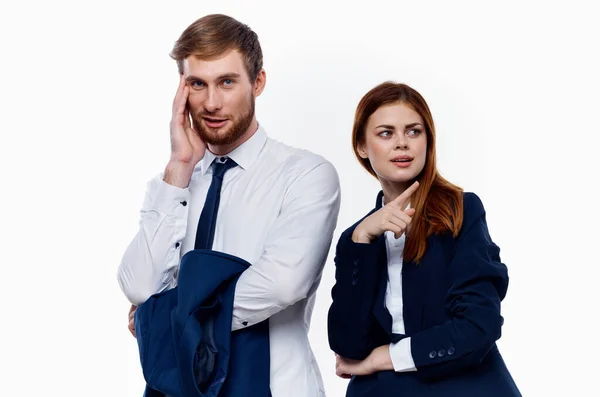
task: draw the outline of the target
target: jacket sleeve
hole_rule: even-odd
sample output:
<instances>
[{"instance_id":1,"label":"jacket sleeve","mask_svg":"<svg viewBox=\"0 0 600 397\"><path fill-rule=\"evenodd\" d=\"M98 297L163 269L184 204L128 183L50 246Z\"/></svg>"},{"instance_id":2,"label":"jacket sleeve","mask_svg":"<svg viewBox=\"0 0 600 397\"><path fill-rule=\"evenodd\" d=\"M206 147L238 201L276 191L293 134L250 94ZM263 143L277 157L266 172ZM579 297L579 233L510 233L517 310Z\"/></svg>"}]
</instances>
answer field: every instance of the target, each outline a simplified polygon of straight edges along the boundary
<instances>
[{"instance_id":1,"label":"jacket sleeve","mask_svg":"<svg viewBox=\"0 0 600 397\"><path fill-rule=\"evenodd\" d=\"M375 241L369 244L357 243L352 241L353 226L342 234L337 244L335 258L335 284L331 291L333 300L328 313L328 335L330 348L342 357L357 360L364 359L377 345L375 328L379 326L372 313L373 306L377 295L378 281L382 267L379 263L381 252L381 241Z\"/></svg>"},{"instance_id":2,"label":"jacket sleeve","mask_svg":"<svg viewBox=\"0 0 600 397\"><path fill-rule=\"evenodd\" d=\"M467 193L464 198L464 220L462 229L455 243L454 253L449 264L450 285L446 300L446 309L451 319L442 324L411 335L411 349L419 376L430 379L445 376L481 362L500 337L503 319L500 313L500 303L506 293L508 285L508 275L506 266L500 261L499 248L492 241L488 231L483 204L475 194Z\"/></svg>"}]
</instances>

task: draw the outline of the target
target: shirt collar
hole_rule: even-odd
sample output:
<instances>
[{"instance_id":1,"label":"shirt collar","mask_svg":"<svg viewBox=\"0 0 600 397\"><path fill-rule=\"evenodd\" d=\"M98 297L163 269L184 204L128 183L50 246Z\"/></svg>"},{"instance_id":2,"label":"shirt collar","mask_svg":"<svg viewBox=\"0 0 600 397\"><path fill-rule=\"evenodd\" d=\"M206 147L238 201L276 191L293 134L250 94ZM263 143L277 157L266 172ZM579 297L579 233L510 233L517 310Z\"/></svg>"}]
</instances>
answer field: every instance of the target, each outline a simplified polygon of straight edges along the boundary
<instances>
[{"instance_id":1,"label":"shirt collar","mask_svg":"<svg viewBox=\"0 0 600 397\"><path fill-rule=\"evenodd\" d=\"M217 156L207 149L204 157L199 163L200 170L204 176L210 168L214 159L217 157L228 157L235 161L239 167L246 170L255 162L266 141L267 137L266 133L259 123L257 131L245 142L229 153L222 156Z\"/></svg>"}]
</instances>

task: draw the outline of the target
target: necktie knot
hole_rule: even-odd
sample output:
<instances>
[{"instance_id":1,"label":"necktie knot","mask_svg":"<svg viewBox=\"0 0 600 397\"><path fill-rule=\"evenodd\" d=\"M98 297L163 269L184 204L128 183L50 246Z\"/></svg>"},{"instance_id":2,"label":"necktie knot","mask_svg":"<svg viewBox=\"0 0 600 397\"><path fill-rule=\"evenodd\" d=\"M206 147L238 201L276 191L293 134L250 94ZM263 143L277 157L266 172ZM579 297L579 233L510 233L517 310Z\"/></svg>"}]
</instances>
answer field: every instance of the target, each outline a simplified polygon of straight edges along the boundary
<instances>
[{"instance_id":1,"label":"necktie knot","mask_svg":"<svg viewBox=\"0 0 600 397\"><path fill-rule=\"evenodd\" d=\"M226 157L221 157L215 159L212 164L213 178L217 178L222 179L226 171L232 168L237 165L235 161L230 158Z\"/></svg>"}]
</instances>

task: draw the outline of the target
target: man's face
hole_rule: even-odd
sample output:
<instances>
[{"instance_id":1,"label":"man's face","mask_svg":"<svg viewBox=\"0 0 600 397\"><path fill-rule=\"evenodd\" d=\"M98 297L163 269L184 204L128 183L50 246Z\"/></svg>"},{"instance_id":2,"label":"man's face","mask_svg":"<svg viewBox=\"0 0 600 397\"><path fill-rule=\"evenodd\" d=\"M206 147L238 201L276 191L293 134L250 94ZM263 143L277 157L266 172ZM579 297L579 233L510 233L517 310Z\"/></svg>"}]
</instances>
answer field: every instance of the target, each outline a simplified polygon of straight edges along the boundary
<instances>
[{"instance_id":1,"label":"man's face","mask_svg":"<svg viewBox=\"0 0 600 397\"><path fill-rule=\"evenodd\" d=\"M188 100L188 106L194 127L202 140L210 145L219 146L228 145L236 142L247 133L254 119L255 101L255 96L261 93L256 90L255 81L250 81L242 56L237 50L230 50L217 58L206 60L199 59L193 55L186 58L183 63L183 74L190 89Z\"/></svg>"}]
</instances>

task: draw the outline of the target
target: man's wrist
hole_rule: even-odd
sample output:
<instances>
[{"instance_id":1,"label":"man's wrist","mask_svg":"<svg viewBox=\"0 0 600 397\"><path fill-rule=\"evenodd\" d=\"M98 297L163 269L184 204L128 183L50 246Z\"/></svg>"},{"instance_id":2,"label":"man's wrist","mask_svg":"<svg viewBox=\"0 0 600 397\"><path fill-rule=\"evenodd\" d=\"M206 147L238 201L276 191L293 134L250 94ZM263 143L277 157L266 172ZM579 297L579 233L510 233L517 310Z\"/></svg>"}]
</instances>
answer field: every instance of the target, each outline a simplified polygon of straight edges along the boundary
<instances>
[{"instance_id":1,"label":"man's wrist","mask_svg":"<svg viewBox=\"0 0 600 397\"><path fill-rule=\"evenodd\" d=\"M175 161L171 160L167 165L165 169L163 180L167 183L174 186L181 188L187 188L191 179L192 174L195 166L188 162Z\"/></svg>"}]
</instances>

